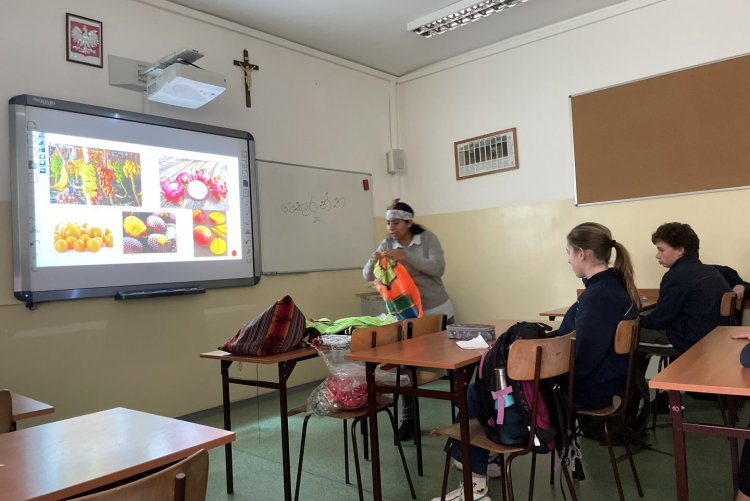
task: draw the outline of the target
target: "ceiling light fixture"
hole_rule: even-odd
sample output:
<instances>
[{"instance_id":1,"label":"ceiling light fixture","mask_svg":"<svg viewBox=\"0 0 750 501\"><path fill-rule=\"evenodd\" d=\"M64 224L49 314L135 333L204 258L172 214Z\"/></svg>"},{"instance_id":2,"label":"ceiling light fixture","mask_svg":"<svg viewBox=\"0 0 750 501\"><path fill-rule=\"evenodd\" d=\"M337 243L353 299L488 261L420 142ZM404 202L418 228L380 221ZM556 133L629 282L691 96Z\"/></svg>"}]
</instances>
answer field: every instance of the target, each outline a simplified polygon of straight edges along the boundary
<instances>
[{"instance_id":1,"label":"ceiling light fixture","mask_svg":"<svg viewBox=\"0 0 750 501\"><path fill-rule=\"evenodd\" d=\"M407 29L426 38L452 30L460 26L466 25L495 13L515 6L528 0L488 0L480 2L473 0L464 0L448 6L440 10L424 16L407 24Z\"/></svg>"}]
</instances>

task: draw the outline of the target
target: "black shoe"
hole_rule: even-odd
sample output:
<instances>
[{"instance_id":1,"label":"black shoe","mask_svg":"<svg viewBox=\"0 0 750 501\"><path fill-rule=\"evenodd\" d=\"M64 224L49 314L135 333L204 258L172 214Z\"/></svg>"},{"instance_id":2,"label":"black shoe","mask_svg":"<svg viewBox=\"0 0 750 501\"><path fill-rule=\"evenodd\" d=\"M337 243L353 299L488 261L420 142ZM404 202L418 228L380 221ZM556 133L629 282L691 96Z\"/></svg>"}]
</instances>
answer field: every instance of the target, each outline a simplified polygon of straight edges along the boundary
<instances>
[{"instance_id":1,"label":"black shoe","mask_svg":"<svg viewBox=\"0 0 750 501\"><path fill-rule=\"evenodd\" d=\"M413 421L411 419L407 419L402 421L398 431L399 440L402 442L408 441L413 439L414 429Z\"/></svg>"}]
</instances>

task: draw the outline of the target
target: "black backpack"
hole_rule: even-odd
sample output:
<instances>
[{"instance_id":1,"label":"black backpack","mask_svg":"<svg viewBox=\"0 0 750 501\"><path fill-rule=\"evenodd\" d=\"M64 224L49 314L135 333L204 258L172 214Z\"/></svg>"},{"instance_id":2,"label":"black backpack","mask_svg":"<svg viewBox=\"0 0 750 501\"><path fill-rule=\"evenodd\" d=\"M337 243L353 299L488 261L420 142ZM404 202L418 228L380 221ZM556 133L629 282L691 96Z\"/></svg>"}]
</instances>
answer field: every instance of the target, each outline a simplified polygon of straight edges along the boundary
<instances>
[{"instance_id":1,"label":"black backpack","mask_svg":"<svg viewBox=\"0 0 750 501\"><path fill-rule=\"evenodd\" d=\"M536 339L545 338L552 327L542 323L520 322L512 326L505 332L482 358L477 375L475 385L479 404L478 419L483 427L488 438L497 443L514 446L523 446L528 442L531 423L531 401L533 397L533 381L514 381L506 374L506 380L515 404L503 408L503 423L498 425L498 409L495 405L494 389L500 387L496 379L496 368L506 368L510 345L517 339ZM568 420L567 389L567 376L540 380L540 398L537 405L537 430L533 450L538 453L546 453L556 448L560 456L567 464L571 446L576 450L574 430ZM498 406L504 406L503 396L496 393Z\"/></svg>"}]
</instances>

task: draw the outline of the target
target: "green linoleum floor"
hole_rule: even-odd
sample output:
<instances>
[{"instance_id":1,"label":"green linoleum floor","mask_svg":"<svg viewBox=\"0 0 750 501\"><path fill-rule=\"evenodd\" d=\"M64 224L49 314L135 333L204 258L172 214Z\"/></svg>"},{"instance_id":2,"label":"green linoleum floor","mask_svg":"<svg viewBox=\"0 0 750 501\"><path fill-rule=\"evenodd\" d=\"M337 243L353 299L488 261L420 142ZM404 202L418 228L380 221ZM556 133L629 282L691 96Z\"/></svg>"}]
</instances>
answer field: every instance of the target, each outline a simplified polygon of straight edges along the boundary
<instances>
[{"instance_id":1,"label":"green linoleum floor","mask_svg":"<svg viewBox=\"0 0 750 501\"><path fill-rule=\"evenodd\" d=\"M276 393L232 404L232 422L238 438L233 445L234 473L234 495L226 494L224 447L210 450L210 469L207 500L283 501L282 463L278 401ZM353 459L350 452L351 485L344 482L343 433L341 420L312 417L309 424L300 494L300 500L348 501L358 499ZM687 435L688 474L691 500L733 500L728 441L722 438ZM417 476L415 445L410 443L403 446L419 501L439 496L444 462L443 439L429 436L428 430L447 424L450 420L449 403L420 398L423 428L424 477ZM650 438L651 447L637 451L635 458L646 500L676 500L671 430L667 416L660 416ZM580 501L617 500L617 495L606 447L585 438L581 442L586 480L574 483ZM396 448L391 444L388 419L381 412L379 420L383 500L398 501L411 499ZM557 474L555 486L549 485L549 460L547 456L539 456L534 492L536 500L564 500ZM694 400L687 396L685 400L687 417L692 420L719 423L722 419L714 401ZM514 491L517 499L527 499L530 457L521 457L513 462ZM303 415L289 417L292 490L295 482ZM623 448L615 447L626 499L639 499ZM186 420L218 427L224 426L221 409L217 408L186 416ZM289 391L289 408L303 404L315 385L308 385ZM370 462L362 460L362 471L365 499L372 499ZM499 479L490 481L490 494L494 501L502 500ZM460 472L452 467L448 490L455 488L460 480ZM742 423L747 421L750 405L740 413Z\"/></svg>"}]
</instances>

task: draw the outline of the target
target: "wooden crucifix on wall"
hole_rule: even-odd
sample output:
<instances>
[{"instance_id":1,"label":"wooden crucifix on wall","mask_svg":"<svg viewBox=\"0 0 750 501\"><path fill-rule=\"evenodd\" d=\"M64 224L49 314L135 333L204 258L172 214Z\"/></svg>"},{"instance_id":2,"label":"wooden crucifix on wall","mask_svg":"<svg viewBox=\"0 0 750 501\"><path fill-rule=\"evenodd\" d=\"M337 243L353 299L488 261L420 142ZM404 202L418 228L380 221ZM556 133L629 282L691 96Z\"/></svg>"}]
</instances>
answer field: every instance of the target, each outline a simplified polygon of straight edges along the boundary
<instances>
[{"instance_id":1,"label":"wooden crucifix on wall","mask_svg":"<svg viewBox=\"0 0 750 501\"><path fill-rule=\"evenodd\" d=\"M251 95L250 91L251 85L251 72L260 69L258 65L253 64L249 62L249 58L247 49L243 49L243 61L235 60L233 61L234 65L241 67L244 73L245 79L245 85L246 107L251 107Z\"/></svg>"}]
</instances>

